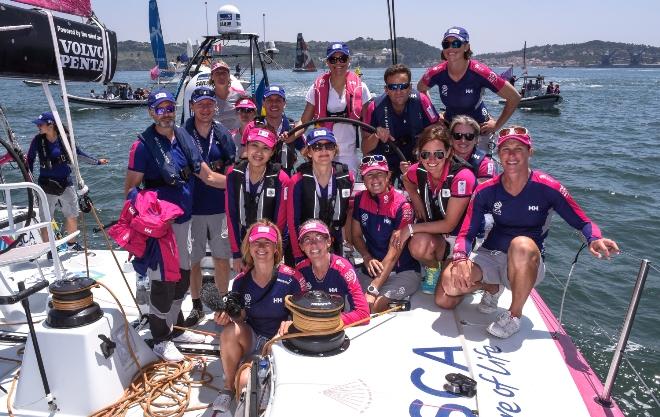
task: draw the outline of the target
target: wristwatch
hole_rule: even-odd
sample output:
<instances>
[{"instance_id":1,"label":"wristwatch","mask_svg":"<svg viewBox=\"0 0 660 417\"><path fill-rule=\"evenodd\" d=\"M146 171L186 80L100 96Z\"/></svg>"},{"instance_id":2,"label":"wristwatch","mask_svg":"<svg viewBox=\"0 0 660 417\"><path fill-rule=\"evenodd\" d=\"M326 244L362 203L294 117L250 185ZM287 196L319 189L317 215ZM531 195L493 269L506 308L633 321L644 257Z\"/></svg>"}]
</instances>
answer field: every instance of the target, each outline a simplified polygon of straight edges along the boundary
<instances>
[{"instance_id":1,"label":"wristwatch","mask_svg":"<svg viewBox=\"0 0 660 417\"><path fill-rule=\"evenodd\" d=\"M379 289L372 285L369 285L367 288L367 293L371 294L369 295L378 296L379 294Z\"/></svg>"}]
</instances>

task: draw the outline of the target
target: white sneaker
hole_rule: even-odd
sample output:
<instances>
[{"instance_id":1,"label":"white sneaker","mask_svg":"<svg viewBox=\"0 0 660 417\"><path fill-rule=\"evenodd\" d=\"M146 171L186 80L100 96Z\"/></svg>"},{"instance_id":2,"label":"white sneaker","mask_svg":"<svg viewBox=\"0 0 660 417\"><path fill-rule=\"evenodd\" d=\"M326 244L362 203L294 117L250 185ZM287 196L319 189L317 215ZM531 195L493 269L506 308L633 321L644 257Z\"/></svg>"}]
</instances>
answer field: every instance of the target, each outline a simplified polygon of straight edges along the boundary
<instances>
[{"instance_id":1,"label":"white sneaker","mask_svg":"<svg viewBox=\"0 0 660 417\"><path fill-rule=\"evenodd\" d=\"M518 332L520 329L520 318L514 317L511 314L508 310L498 316L496 320L487 327L488 333L499 338L507 338Z\"/></svg>"},{"instance_id":2,"label":"white sneaker","mask_svg":"<svg viewBox=\"0 0 660 417\"><path fill-rule=\"evenodd\" d=\"M201 334L189 331L185 331L178 336L172 339L173 342L178 343L201 344L206 343L206 335Z\"/></svg>"},{"instance_id":3,"label":"white sneaker","mask_svg":"<svg viewBox=\"0 0 660 417\"><path fill-rule=\"evenodd\" d=\"M482 313L489 314L495 312L497 309L499 299L504 290L504 286L499 284L498 290L494 295L483 289L483 294L480 302L476 309Z\"/></svg>"},{"instance_id":4,"label":"white sneaker","mask_svg":"<svg viewBox=\"0 0 660 417\"><path fill-rule=\"evenodd\" d=\"M226 390L221 390L215 400L213 401L212 408L215 411L225 412L229 411L229 409L232 399L232 394Z\"/></svg>"},{"instance_id":5,"label":"white sneaker","mask_svg":"<svg viewBox=\"0 0 660 417\"><path fill-rule=\"evenodd\" d=\"M172 341L167 340L154 345L153 351L156 355L162 359L167 362L180 362L184 360L184 357L176 347Z\"/></svg>"}]
</instances>

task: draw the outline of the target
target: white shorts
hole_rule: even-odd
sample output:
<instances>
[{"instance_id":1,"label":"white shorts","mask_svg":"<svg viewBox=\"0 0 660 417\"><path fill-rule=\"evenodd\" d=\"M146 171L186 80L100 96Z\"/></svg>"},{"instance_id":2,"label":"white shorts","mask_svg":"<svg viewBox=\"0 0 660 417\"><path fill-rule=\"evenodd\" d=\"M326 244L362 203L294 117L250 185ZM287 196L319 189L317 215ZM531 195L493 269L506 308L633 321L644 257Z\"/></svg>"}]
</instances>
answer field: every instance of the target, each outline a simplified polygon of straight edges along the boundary
<instances>
[{"instance_id":1,"label":"white shorts","mask_svg":"<svg viewBox=\"0 0 660 417\"><path fill-rule=\"evenodd\" d=\"M46 194L50 213L52 220L54 217L55 209L59 206L65 218L77 217L79 213L79 209L77 200L77 196L73 184L65 188L64 192L60 195Z\"/></svg>"},{"instance_id":2,"label":"white shorts","mask_svg":"<svg viewBox=\"0 0 660 417\"><path fill-rule=\"evenodd\" d=\"M193 215L191 222L191 230L192 244L191 259L192 263L198 263L206 254L206 245L208 241L212 257L218 259L230 259L231 253L228 236L226 217L224 213L210 215Z\"/></svg>"},{"instance_id":3,"label":"white shorts","mask_svg":"<svg viewBox=\"0 0 660 417\"><path fill-rule=\"evenodd\" d=\"M172 226L175 236L179 257L179 268L185 270L191 270L191 228L190 230L191 221L189 220L180 224L174 223Z\"/></svg>"},{"instance_id":4,"label":"white shorts","mask_svg":"<svg viewBox=\"0 0 660 417\"><path fill-rule=\"evenodd\" d=\"M492 251L481 247L471 254L470 259L479 266L482 272L482 282L489 284L500 284L510 289L510 283L508 277L508 267L507 269L508 260L507 253L498 251ZM535 285L537 285L544 279L545 271L545 266L542 259L538 269Z\"/></svg>"},{"instance_id":5,"label":"white shorts","mask_svg":"<svg viewBox=\"0 0 660 417\"><path fill-rule=\"evenodd\" d=\"M412 295L417 291L421 282L421 275L417 271L411 270L407 270L396 273L391 273L389 277L379 289L379 295L383 296L391 300L401 300ZM372 279L369 275L360 270L358 273L358 278L364 292L366 292L368 286L371 285Z\"/></svg>"},{"instance_id":6,"label":"white shorts","mask_svg":"<svg viewBox=\"0 0 660 417\"><path fill-rule=\"evenodd\" d=\"M449 252L447 258L447 259L451 259L453 255L454 248L456 240L457 237L445 233L444 238L449 248Z\"/></svg>"}]
</instances>

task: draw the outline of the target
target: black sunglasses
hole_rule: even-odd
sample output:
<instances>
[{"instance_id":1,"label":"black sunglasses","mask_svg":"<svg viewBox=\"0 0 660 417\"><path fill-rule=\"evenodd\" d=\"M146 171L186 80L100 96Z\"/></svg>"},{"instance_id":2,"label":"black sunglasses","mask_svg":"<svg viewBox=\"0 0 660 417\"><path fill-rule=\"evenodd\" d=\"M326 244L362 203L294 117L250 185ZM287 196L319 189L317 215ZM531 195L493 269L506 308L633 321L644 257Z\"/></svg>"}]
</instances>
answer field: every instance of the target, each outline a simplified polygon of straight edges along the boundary
<instances>
[{"instance_id":1,"label":"black sunglasses","mask_svg":"<svg viewBox=\"0 0 660 417\"><path fill-rule=\"evenodd\" d=\"M332 56L327 59L330 64L335 64L339 62L341 63L345 63L348 62L349 57L346 55L342 55L335 57L336 56Z\"/></svg>"},{"instance_id":2,"label":"black sunglasses","mask_svg":"<svg viewBox=\"0 0 660 417\"><path fill-rule=\"evenodd\" d=\"M406 83L395 83L387 84L386 87L387 89L392 91L403 90L408 89L410 86L410 82Z\"/></svg>"},{"instance_id":3,"label":"black sunglasses","mask_svg":"<svg viewBox=\"0 0 660 417\"><path fill-rule=\"evenodd\" d=\"M161 116L168 113L174 113L176 109L176 107L172 105L170 106L164 107L160 107L154 108L154 113L159 116Z\"/></svg>"},{"instance_id":4,"label":"black sunglasses","mask_svg":"<svg viewBox=\"0 0 660 417\"><path fill-rule=\"evenodd\" d=\"M452 136L454 140L459 140L464 139L468 141L471 141L475 139L476 135L475 133L462 133L454 132L453 131Z\"/></svg>"},{"instance_id":5,"label":"black sunglasses","mask_svg":"<svg viewBox=\"0 0 660 417\"><path fill-rule=\"evenodd\" d=\"M336 144L332 142L329 142L323 143L318 142L311 145L310 146L311 150L316 151L316 152L324 150L324 149L330 151L335 150L336 146Z\"/></svg>"},{"instance_id":6,"label":"black sunglasses","mask_svg":"<svg viewBox=\"0 0 660 417\"><path fill-rule=\"evenodd\" d=\"M422 160L426 160L430 158L432 154L436 159L441 160L439 159L444 159L445 155L444 151L437 150L435 151L421 151L420 153L420 157Z\"/></svg>"},{"instance_id":7,"label":"black sunglasses","mask_svg":"<svg viewBox=\"0 0 660 417\"><path fill-rule=\"evenodd\" d=\"M464 42L460 40L456 39L452 41L442 41L441 45L443 49L456 48L460 48L465 42Z\"/></svg>"}]
</instances>

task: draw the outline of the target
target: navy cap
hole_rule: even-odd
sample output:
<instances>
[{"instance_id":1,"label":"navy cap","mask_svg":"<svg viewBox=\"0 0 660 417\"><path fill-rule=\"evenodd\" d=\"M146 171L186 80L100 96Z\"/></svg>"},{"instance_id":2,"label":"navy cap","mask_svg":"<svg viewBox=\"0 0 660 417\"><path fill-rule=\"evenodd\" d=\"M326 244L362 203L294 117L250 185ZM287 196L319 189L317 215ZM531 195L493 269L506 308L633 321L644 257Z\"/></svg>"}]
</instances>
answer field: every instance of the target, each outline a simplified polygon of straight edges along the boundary
<instances>
[{"instance_id":1,"label":"navy cap","mask_svg":"<svg viewBox=\"0 0 660 417\"><path fill-rule=\"evenodd\" d=\"M285 100L286 100L285 89L280 86L274 85L270 85L272 86L267 87L263 95L264 98L268 97L272 95L278 95L284 99Z\"/></svg>"},{"instance_id":2,"label":"navy cap","mask_svg":"<svg viewBox=\"0 0 660 417\"><path fill-rule=\"evenodd\" d=\"M148 97L147 103L149 107L154 108L164 101L169 101L173 103L176 102L173 96L170 92L163 90L155 91L150 93Z\"/></svg>"},{"instance_id":3,"label":"navy cap","mask_svg":"<svg viewBox=\"0 0 660 417\"><path fill-rule=\"evenodd\" d=\"M449 37L453 37L465 42L469 42L469 35L466 29L459 27L454 26L454 27L449 28L445 33L443 37L443 41L444 40Z\"/></svg>"},{"instance_id":4,"label":"navy cap","mask_svg":"<svg viewBox=\"0 0 660 417\"><path fill-rule=\"evenodd\" d=\"M194 104L203 100L211 100L216 101L216 96L215 91L211 88L207 86L201 86L196 88L193 92L191 96L191 100Z\"/></svg>"},{"instance_id":5,"label":"navy cap","mask_svg":"<svg viewBox=\"0 0 660 417\"><path fill-rule=\"evenodd\" d=\"M344 43L338 42L334 42L328 46L326 54L326 58L328 58L334 54L334 53L339 52L348 56L350 56L350 51L348 46Z\"/></svg>"},{"instance_id":6,"label":"navy cap","mask_svg":"<svg viewBox=\"0 0 660 417\"><path fill-rule=\"evenodd\" d=\"M53 113L48 111L43 113L36 119L31 122L35 124L37 125L46 124L55 124L55 119Z\"/></svg>"},{"instance_id":7,"label":"navy cap","mask_svg":"<svg viewBox=\"0 0 660 417\"><path fill-rule=\"evenodd\" d=\"M326 140L333 143L336 143L336 139L331 129L323 128L316 128L307 135L306 142L308 146L322 140Z\"/></svg>"}]
</instances>

